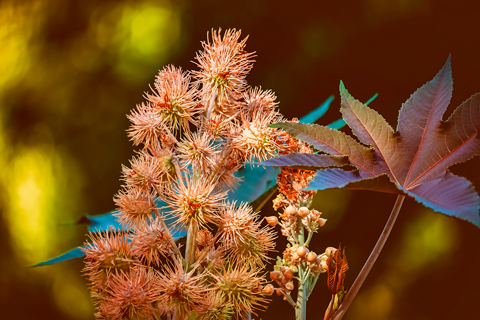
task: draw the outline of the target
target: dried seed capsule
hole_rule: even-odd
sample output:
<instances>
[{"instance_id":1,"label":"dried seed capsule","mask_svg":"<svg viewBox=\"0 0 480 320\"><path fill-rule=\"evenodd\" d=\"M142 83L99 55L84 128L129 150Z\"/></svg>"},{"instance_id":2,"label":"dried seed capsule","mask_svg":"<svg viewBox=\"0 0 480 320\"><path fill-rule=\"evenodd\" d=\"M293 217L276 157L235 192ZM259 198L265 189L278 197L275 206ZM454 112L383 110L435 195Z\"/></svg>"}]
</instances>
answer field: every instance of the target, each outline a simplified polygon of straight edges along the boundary
<instances>
[{"instance_id":1,"label":"dried seed capsule","mask_svg":"<svg viewBox=\"0 0 480 320\"><path fill-rule=\"evenodd\" d=\"M310 212L308 208L306 207L300 207L298 211L299 216L303 218L308 216L308 215Z\"/></svg>"},{"instance_id":2,"label":"dried seed capsule","mask_svg":"<svg viewBox=\"0 0 480 320\"><path fill-rule=\"evenodd\" d=\"M309 252L307 256L307 260L310 262L315 262L317 258L317 254L316 253L312 251L313 252Z\"/></svg>"},{"instance_id":3,"label":"dried seed capsule","mask_svg":"<svg viewBox=\"0 0 480 320\"><path fill-rule=\"evenodd\" d=\"M288 267L281 267L281 271L283 275L286 278L284 279L291 280L293 277L293 272L292 268Z\"/></svg>"},{"instance_id":4,"label":"dried seed capsule","mask_svg":"<svg viewBox=\"0 0 480 320\"><path fill-rule=\"evenodd\" d=\"M272 271L271 270L270 275L271 280L275 281L278 280L281 275L280 271Z\"/></svg>"},{"instance_id":5,"label":"dried seed capsule","mask_svg":"<svg viewBox=\"0 0 480 320\"><path fill-rule=\"evenodd\" d=\"M299 257L305 257L307 255L308 251L307 247L301 246L299 247L298 248L296 252L297 253Z\"/></svg>"},{"instance_id":6,"label":"dried seed capsule","mask_svg":"<svg viewBox=\"0 0 480 320\"><path fill-rule=\"evenodd\" d=\"M294 285L293 282L289 281L291 282L289 282L285 284L285 288L290 291L292 291L294 289Z\"/></svg>"},{"instance_id":7,"label":"dried seed capsule","mask_svg":"<svg viewBox=\"0 0 480 320\"><path fill-rule=\"evenodd\" d=\"M285 209L285 213L289 215L295 215L297 211L295 207L291 205L290 205Z\"/></svg>"},{"instance_id":8,"label":"dried seed capsule","mask_svg":"<svg viewBox=\"0 0 480 320\"><path fill-rule=\"evenodd\" d=\"M298 252L294 252L292 255L292 260L295 261L299 260L300 258L298 254L296 253Z\"/></svg>"},{"instance_id":9,"label":"dried seed capsule","mask_svg":"<svg viewBox=\"0 0 480 320\"><path fill-rule=\"evenodd\" d=\"M277 225L278 223L278 218L274 216L267 216L269 217L265 217L265 219L269 225L273 227Z\"/></svg>"},{"instance_id":10,"label":"dried seed capsule","mask_svg":"<svg viewBox=\"0 0 480 320\"><path fill-rule=\"evenodd\" d=\"M327 247L325 251L325 253L327 256L331 256L330 255L335 253L337 249L333 247Z\"/></svg>"},{"instance_id":11,"label":"dried seed capsule","mask_svg":"<svg viewBox=\"0 0 480 320\"><path fill-rule=\"evenodd\" d=\"M275 290L274 286L272 284L268 284L263 288L263 292L268 295L272 295Z\"/></svg>"}]
</instances>

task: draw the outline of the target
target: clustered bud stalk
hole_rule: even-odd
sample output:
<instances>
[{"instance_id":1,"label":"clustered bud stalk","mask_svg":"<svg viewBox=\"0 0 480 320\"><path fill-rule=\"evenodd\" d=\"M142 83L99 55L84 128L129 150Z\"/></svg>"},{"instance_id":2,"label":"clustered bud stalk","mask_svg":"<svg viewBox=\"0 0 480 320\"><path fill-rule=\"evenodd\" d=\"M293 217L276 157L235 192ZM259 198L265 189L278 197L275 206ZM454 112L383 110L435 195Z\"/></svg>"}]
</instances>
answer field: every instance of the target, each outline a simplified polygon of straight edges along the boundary
<instances>
[{"instance_id":1,"label":"clustered bud stalk","mask_svg":"<svg viewBox=\"0 0 480 320\"><path fill-rule=\"evenodd\" d=\"M294 307L296 320L306 320L306 308L307 300L316 284L319 277L322 273L327 273L329 266L327 262L329 257L335 249L331 247L327 248L326 253L318 254L310 249L313 235L328 221L320 217L322 213L314 209L309 209L315 191L305 190L316 171L282 167L277 180L280 193L273 201L275 210L279 211L279 217L267 217L266 221L273 226L280 225L282 234L286 237L289 243L282 256L277 258L277 263L270 275L271 280L278 285L277 294L283 295L284 299ZM281 137L286 147L280 154L297 153L312 153L313 151L308 144L294 139L290 134L283 132ZM291 298L290 292L297 288L296 302ZM298 280L298 285L294 285L294 279Z\"/></svg>"}]
</instances>

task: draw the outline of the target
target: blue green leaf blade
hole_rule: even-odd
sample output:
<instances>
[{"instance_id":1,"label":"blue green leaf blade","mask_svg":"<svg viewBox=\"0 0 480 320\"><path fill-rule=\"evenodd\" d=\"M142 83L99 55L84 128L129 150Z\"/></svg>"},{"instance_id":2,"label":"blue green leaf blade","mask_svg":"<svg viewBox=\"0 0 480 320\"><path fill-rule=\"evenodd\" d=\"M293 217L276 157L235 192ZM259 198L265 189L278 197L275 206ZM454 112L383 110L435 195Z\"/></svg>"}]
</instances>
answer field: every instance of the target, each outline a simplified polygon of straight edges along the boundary
<instances>
[{"instance_id":1,"label":"blue green leaf blade","mask_svg":"<svg viewBox=\"0 0 480 320\"><path fill-rule=\"evenodd\" d=\"M54 264L79 258L83 258L85 255L79 246L65 253L52 259L41 262L34 265L32 265L32 267L36 267L41 266Z\"/></svg>"},{"instance_id":2,"label":"blue green leaf blade","mask_svg":"<svg viewBox=\"0 0 480 320\"><path fill-rule=\"evenodd\" d=\"M312 111L306 115L300 118L299 121L302 123L313 123L324 115L329 108L331 103L334 99L334 95L332 95L326 100L316 109Z\"/></svg>"}]
</instances>

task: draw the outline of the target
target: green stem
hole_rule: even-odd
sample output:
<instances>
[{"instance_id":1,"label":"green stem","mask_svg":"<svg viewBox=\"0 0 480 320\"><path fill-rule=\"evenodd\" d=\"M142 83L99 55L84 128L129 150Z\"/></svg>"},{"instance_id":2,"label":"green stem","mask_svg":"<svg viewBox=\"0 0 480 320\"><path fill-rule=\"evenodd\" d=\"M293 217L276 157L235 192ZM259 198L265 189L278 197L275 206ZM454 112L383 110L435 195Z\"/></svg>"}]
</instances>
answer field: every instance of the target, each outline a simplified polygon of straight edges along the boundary
<instances>
[{"instance_id":1,"label":"green stem","mask_svg":"<svg viewBox=\"0 0 480 320\"><path fill-rule=\"evenodd\" d=\"M303 273L301 269L299 268L300 277L299 288L298 286L297 302L295 312L295 319L298 320L306 320L306 306L307 302L306 291L306 286L305 279L303 279Z\"/></svg>"},{"instance_id":2,"label":"green stem","mask_svg":"<svg viewBox=\"0 0 480 320\"><path fill-rule=\"evenodd\" d=\"M332 320L341 320L365 280L377 259L391 231L400 211L403 202L406 196L399 194L396 201L389 218L374 248L361 271L357 277L355 281L350 290L349 290L339 308L335 314Z\"/></svg>"},{"instance_id":3,"label":"green stem","mask_svg":"<svg viewBox=\"0 0 480 320\"><path fill-rule=\"evenodd\" d=\"M186 252L185 253L186 258L187 270L191 268L189 267L195 262L196 240L196 235L198 227L196 222L197 221L193 220L189 223L187 230Z\"/></svg>"},{"instance_id":4,"label":"green stem","mask_svg":"<svg viewBox=\"0 0 480 320\"><path fill-rule=\"evenodd\" d=\"M298 268L299 276L299 281L297 299L296 308L295 312L296 320L306 320L306 307L307 299L306 294L307 284L306 286L305 267L306 267L304 263L301 263ZM302 219L299 215L297 219L298 237L299 245L303 246L305 243L305 232L302 221Z\"/></svg>"}]
</instances>

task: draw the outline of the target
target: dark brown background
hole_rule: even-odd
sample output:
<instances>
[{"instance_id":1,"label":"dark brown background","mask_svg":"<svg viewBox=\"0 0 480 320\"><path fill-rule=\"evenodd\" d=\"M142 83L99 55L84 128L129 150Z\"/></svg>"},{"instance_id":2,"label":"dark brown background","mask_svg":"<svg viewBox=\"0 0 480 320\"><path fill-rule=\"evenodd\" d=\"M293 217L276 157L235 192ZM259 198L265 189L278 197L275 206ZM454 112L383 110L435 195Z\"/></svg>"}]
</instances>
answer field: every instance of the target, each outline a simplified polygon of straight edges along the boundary
<instances>
[{"instance_id":1,"label":"dark brown background","mask_svg":"<svg viewBox=\"0 0 480 320\"><path fill-rule=\"evenodd\" d=\"M282 112L288 117L302 116L333 94L337 94L331 109L319 122L326 124L339 118L338 84L341 78L355 98L365 101L377 91L380 95L371 105L394 126L400 106L416 89L432 78L451 53L455 91L448 113L480 88L479 4L474 1L415 0L241 1L75 1L47 0L43 1L0 1L0 269L0 319L93 319L85 281L80 276L81 260L48 267L26 268L30 264L47 259L84 242L86 230L84 226L64 227L60 222L73 221L83 214L99 214L113 209L112 195L119 189L120 163L126 163L134 152L125 132L129 124L124 115L139 102L158 70L169 63L188 69L195 68L191 61L211 28L237 28L250 37L246 49L257 52L256 64L248 79L251 84L276 91ZM405 203L398 221L383 252L345 319L478 319L479 315L480 230L469 223L435 213L409 198ZM312 249L320 253L327 246L346 245L350 268L346 282L349 287L361 268L381 231L395 200L394 195L334 190L321 193L314 204L329 221L314 239ZM323 276L308 303L308 319L322 319L329 297ZM275 296L266 313L258 314L262 319L293 319L293 309ZM457 169L479 184L479 160Z\"/></svg>"}]
</instances>

